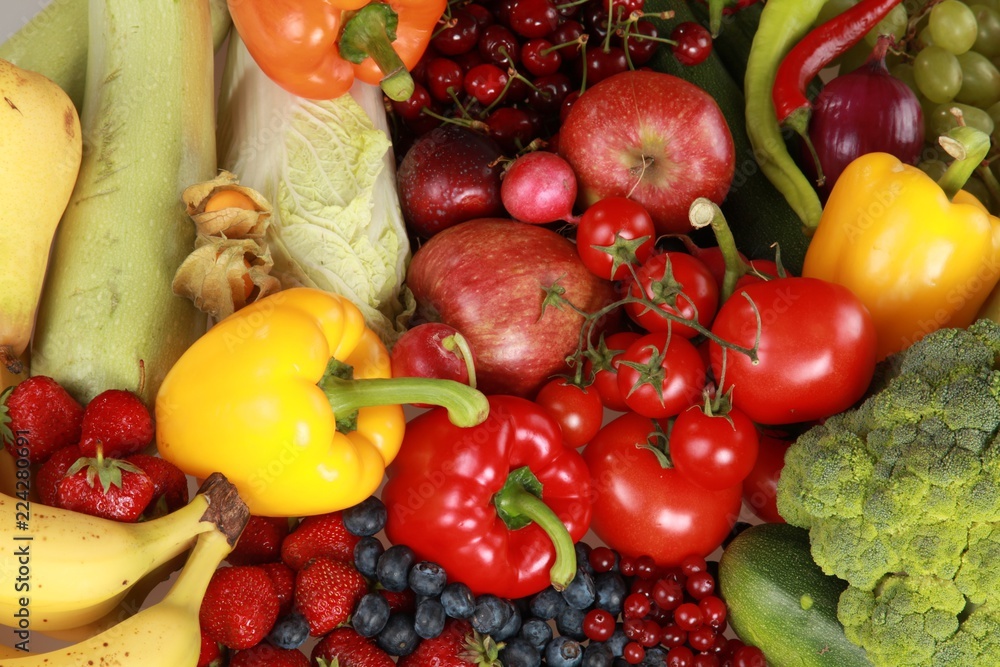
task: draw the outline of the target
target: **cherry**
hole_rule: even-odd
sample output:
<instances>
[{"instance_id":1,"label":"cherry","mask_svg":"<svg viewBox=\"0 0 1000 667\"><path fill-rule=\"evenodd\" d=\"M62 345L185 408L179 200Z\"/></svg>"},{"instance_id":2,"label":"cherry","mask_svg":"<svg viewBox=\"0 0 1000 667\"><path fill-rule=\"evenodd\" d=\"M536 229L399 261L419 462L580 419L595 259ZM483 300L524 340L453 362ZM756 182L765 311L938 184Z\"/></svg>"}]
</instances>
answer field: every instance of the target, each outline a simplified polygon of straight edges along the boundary
<instances>
[{"instance_id":1,"label":"cherry","mask_svg":"<svg viewBox=\"0 0 1000 667\"><path fill-rule=\"evenodd\" d=\"M478 51L485 61L505 68L511 65L516 65L520 50L519 42L514 34L507 28L502 25L494 24L484 30L478 44Z\"/></svg>"},{"instance_id":2,"label":"cherry","mask_svg":"<svg viewBox=\"0 0 1000 667\"><path fill-rule=\"evenodd\" d=\"M609 29L611 25L610 17L605 8L597 4L588 4L581 13L580 18L582 23L594 44L603 43L609 35Z\"/></svg>"},{"instance_id":3,"label":"cherry","mask_svg":"<svg viewBox=\"0 0 1000 667\"><path fill-rule=\"evenodd\" d=\"M487 63L474 67L468 71L465 78L464 87L467 94L486 106L493 104L501 95L508 79L507 73L495 65Z\"/></svg>"},{"instance_id":4,"label":"cherry","mask_svg":"<svg viewBox=\"0 0 1000 667\"><path fill-rule=\"evenodd\" d=\"M491 112L486 121L490 136L498 143L505 154L516 153L525 147L534 137L536 133L536 126L527 110L514 107L501 106Z\"/></svg>"},{"instance_id":5,"label":"cherry","mask_svg":"<svg viewBox=\"0 0 1000 667\"><path fill-rule=\"evenodd\" d=\"M682 64L688 66L696 65L707 59L712 49L712 36L706 28L697 23L689 21L678 24L670 34L670 39L677 43L670 48L676 59Z\"/></svg>"},{"instance_id":6,"label":"cherry","mask_svg":"<svg viewBox=\"0 0 1000 667\"><path fill-rule=\"evenodd\" d=\"M512 30L521 36L528 39L544 37L554 30L558 25L560 18L559 12L551 0L520 0L511 6L508 18L509 24Z\"/></svg>"},{"instance_id":7,"label":"cherry","mask_svg":"<svg viewBox=\"0 0 1000 667\"><path fill-rule=\"evenodd\" d=\"M464 10L475 19L479 29L482 30L496 22L493 15L484 5L472 3L464 6Z\"/></svg>"},{"instance_id":8,"label":"cherry","mask_svg":"<svg viewBox=\"0 0 1000 667\"><path fill-rule=\"evenodd\" d=\"M543 114L554 114L560 110L566 97L571 93L573 84L569 77L560 71L553 74L536 77L533 82L534 89L529 90L526 100L528 104L537 111Z\"/></svg>"},{"instance_id":9,"label":"cherry","mask_svg":"<svg viewBox=\"0 0 1000 667\"><path fill-rule=\"evenodd\" d=\"M439 53L450 56L465 53L471 50L476 46L479 36L480 27L476 18L466 10L460 8L453 10L451 17L446 26L435 34L430 43Z\"/></svg>"},{"instance_id":10,"label":"cherry","mask_svg":"<svg viewBox=\"0 0 1000 667\"><path fill-rule=\"evenodd\" d=\"M558 50L563 60L572 61L579 57L581 53L581 46L579 42L581 38L586 32L583 25L577 21L573 20L566 20L546 37L554 45L559 47Z\"/></svg>"},{"instance_id":11,"label":"cherry","mask_svg":"<svg viewBox=\"0 0 1000 667\"><path fill-rule=\"evenodd\" d=\"M656 53L660 44L656 39L659 35L655 24L647 20L637 20L631 27L625 37L624 42L630 61L635 68L647 63Z\"/></svg>"},{"instance_id":12,"label":"cherry","mask_svg":"<svg viewBox=\"0 0 1000 667\"><path fill-rule=\"evenodd\" d=\"M625 51L622 47L611 46L606 49L602 48L592 48L588 49L583 60L586 67L586 81L589 86L629 69Z\"/></svg>"},{"instance_id":13,"label":"cherry","mask_svg":"<svg viewBox=\"0 0 1000 667\"><path fill-rule=\"evenodd\" d=\"M410 97L405 100L392 102L392 108L401 118L408 121L412 121L421 117L424 107L430 107L432 103L431 96L425 86L417 82L414 82L414 90Z\"/></svg>"},{"instance_id":14,"label":"cherry","mask_svg":"<svg viewBox=\"0 0 1000 667\"><path fill-rule=\"evenodd\" d=\"M560 123L564 123L573 105L580 95L580 90L573 90L568 93L561 104L559 113L560 119Z\"/></svg>"},{"instance_id":15,"label":"cherry","mask_svg":"<svg viewBox=\"0 0 1000 667\"><path fill-rule=\"evenodd\" d=\"M524 69L534 76L550 75L558 71L563 59L559 50L553 48L552 42L542 38L537 38L525 42L521 47L520 60Z\"/></svg>"},{"instance_id":16,"label":"cherry","mask_svg":"<svg viewBox=\"0 0 1000 667\"><path fill-rule=\"evenodd\" d=\"M465 74L461 66L452 59L439 57L430 61L426 67L427 88L431 96L438 101L446 102L451 101L453 95L459 95L463 91Z\"/></svg>"}]
</instances>

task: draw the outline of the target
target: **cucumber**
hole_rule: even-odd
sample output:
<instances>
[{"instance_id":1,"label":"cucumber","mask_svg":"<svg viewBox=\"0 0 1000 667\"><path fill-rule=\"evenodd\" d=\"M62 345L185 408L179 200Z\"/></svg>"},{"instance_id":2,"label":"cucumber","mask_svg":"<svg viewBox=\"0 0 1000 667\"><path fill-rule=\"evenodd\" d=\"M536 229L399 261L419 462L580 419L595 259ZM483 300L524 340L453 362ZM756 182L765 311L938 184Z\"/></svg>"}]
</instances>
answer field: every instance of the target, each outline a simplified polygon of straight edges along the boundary
<instances>
[{"instance_id":1,"label":"cucumber","mask_svg":"<svg viewBox=\"0 0 1000 667\"><path fill-rule=\"evenodd\" d=\"M748 528L732 541L720 559L718 581L721 595L728 605L728 621L742 641L762 649L770 667L871 667L864 650L847 639L836 613L840 595L847 585L843 580L824 574L811 558L808 531L787 524L767 523Z\"/></svg>"},{"instance_id":2,"label":"cucumber","mask_svg":"<svg viewBox=\"0 0 1000 667\"><path fill-rule=\"evenodd\" d=\"M713 96L726 119L733 137L735 153L735 173L731 188L721 207L741 251L750 258L774 259L775 251L772 245L778 243L782 263L787 270L798 276L801 272L809 239L799 218L761 170L756 160L746 131L745 104L742 87L727 69L715 49L703 63L693 66L682 66L672 54L669 47L660 48L649 64L653 69L680 77L700 87ZM653 19L661 35L667 35L676 22L698 20L687 2L668 2L664 0L647 0L644 11L648 14L670 10L676 12L672 20ZM750 49L747 40L743 48Z\"/></svg>"}]
</instances>

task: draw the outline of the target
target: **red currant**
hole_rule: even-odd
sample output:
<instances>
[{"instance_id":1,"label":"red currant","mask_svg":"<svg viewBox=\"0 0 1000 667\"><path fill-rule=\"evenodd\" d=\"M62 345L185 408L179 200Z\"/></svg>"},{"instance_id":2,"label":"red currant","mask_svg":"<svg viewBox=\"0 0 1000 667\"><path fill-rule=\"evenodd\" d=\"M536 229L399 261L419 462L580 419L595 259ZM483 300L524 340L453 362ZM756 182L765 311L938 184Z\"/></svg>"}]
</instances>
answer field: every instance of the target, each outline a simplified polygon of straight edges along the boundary
<instances>
[{"instance_id":1,"label":"red currant","mask_svg":"<svg viewBox=\"0 0 1000 667\"><path fill-rule=\"evenodd\" d=\"M636 574L639 578L647 580L653 578L656 572L656 564L654 559L648 555L641 555L636 562Z\"/></svg>"},{"instance_id":2,"label":"red currant","mask_svg":"<svg viewBox=\"0 0 1000 667\"><path fill-rule=\"evenodd\" d=\"M615 630L616 626L616 620L614 615L607 611L602 609L591 609L585 616L583 622L583 631L587 638L596 642L601 642L606 641L611 637Z\"/></svg>"},{"instance_id":3,"label":"red currant","mask_svg":"<svg viewBox=\"0 0 1000 667\"><path fill-rule=\"evenodd\" d=\"M688 66L697 65L707 59L712 49L712 36L706 28L695 22L687 21L677 25L670 34L670 39L677 43L671 47L676 59L682 64Z\"/></svg>"},{"instance_id":4,"label":"red currant","mask_svg":"<svg viewBox=\"0 0 1000 667\"><path fill-rule=\"evenodd\" d=\"M666 661L667 667L692 667L694 658L693 652L687 646L679 646L670 649L667 654Z\"/></svg>"},{"instance_id":5,"label":"red currant","mask_svg":"<svg viewBox=\"0 0 1000 667\"><path fill-rule=\"evenodd\" d=\"M621 574L626 577L631 577L635 575L636 561L633 557L622 555L619 561L619 569Z\"/></svg>"},{"instance_id":6,"label":"red currant","mask_svg":"<svg viewBox=\"0 0 1000 667\"><path fill-rule=\"evenodd\" d=\"M654 584L653 591L653 598L657 605L665 609L676 609L684 600L684 590L680 582L672 579L660 579Z\"/></svg>"},{"instance_id":7,"label":"red currant","mask_svg":"<svg viewBox=\"0 0 1000 667\"><path fill-rule=\"evenodd\" d=\"M650 601L646 596L641 593L632 593L625 598L623 605L623 614L624 618L644 618L650 611L651 606Z\"/></svg>"},{"instance_id":8,"label":"red currant","mask_svg":"<svg viewBox=\"0 0 1000 667\"><path fill-rule=\"evenodd\" d=\"M691 648L703 652L708 652L714 647L717 638L717 634L715 630L707 626L703 626L695 630L691 631L688 635L687 641Z\"/></svg>"},{"instance_id":9,"label":"red currant","mask_svg":"<svg viewBox=\"0 0 1000 667\"><path fill-rule=\"evenodd\" d=\"M703 614L696 604L686 602L677 607L674 611L674 622L681 628L690 632L700 627L703 623Z\"/></svg>"},{"instance_id":10,"label":"red currant","mask_svg":"<svg viewBox=\"0 0 1000 667\"><path fill-rule=\"evenodd\" d=\"M661 643L668 648L684 645L687 641L687 632L682 629L675 623L669 623L662 626L661 635Z\"/></svg>"},{"instance_id":11,"label":"red currant","mask_svg":"<svg viewBox=\"0 0 1000 667\"><path fill-rule=\"evenodd\" d=\"M714 595L709 595L699 600L698 605L702 612L705 623L711 627L718 629L726 623L727 615L727 608L725 602L720 598Z\"/></svg>"},{"instance_id":12,"label":"red currant","mask_svg":"<svg viewBox=\"0 0 1000 667\"><path fill-rule=\"evenodd\" d=\"M633 641L626 644L623 650L623 657L628 664L639 664L645 657L645 650L643 646L637 642Z\"/></svg>"},{"instance_id":13,"label":"red currant","mask_svg":"<svg viewBox=\"0 0 1000 667\"><path fill-rule=\"evenodd\" d=\"M713 593L715 589L715 581L713 576L706 571L692 573L687 579L685 583L685 590L694 598L699 600Z\"/></svg>"},{"instance_id":14,"label":"red currant","mask_svg":"<svg viewBox=\"0 0 1000 667\"><path fill-rule=\"evenodd\" d=\"M682 560L680 567L683 574L689 577L694 573L707 571L707 562L705 558L697 555L689 555Z\"/></svg>"},{"instance_id":15,"label":"red currant","mask_svg":"<svg viewBox=\"0 0 1000 667\"><path fill-rule=\"evenodd\" d=\"M623 632L627 638L637 641L643 636L645 629L645 622L642 618L626 617L623 622L622 626Z\"/></svg>"},{"instance_id":16,"label":"red currant","mask_svg":"<svg viewBox=\"0 0 1000 667\"><path fill-rule=\"evenodd\" d=\"M596 573L600 573L607 572L613 569L617 561L617 556L613 550L605 546L598 546L593 548L588 557L589 563Z\"/></svg>"},{"instance_id":17,"label":"red currant","mask_svg":"<svg viewBox=\"0 0 1000 667\"><path fill-rule=\"evenodd\" d=\"M646 648L650 648L659 644L661 636L661 628L659 624L653 620L649 619L644 621L643 631L638 641Z\"/></svg>"},{"instance_id":18,"label":"red currant","mask_svg":"<svg viewBox=\"0 0 1000 667\"><path fill-rule=\"evenodd\" d=\"M766 667L767 663L764 654L759 648L752 646L744 646L737 650L732 660L733 667Z\"/></svg>"},{"instance_id":19,"label":"red currant","mask_svg":"<svg viewBox=\"0 0 1000 667\"><path fill-rule=\"evenodd\" d=\"M694 660L692 662L692 667L720 667L721 664L719 659L714 653L699 653L694 656Z\"/></svg>"}]
</instances>

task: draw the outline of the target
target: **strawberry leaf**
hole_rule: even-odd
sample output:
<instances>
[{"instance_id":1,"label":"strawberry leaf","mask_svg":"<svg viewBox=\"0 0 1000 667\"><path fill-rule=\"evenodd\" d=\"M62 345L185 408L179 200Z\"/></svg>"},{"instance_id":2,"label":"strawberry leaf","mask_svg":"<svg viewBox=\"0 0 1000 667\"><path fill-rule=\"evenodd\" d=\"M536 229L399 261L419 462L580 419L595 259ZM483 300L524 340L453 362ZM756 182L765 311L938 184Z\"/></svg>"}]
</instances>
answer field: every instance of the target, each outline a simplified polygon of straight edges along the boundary
<instances>
[{"instance_id":1,"label":"strawberry leaf","mask_svg":"<svg viewBox=\"0 0 1000 667\"><path fill-rule=\"evenodd\" d=\"M13 387L8 387L0 393L0 444L14 443L14 435L9 425L12 421L7 404L7 401L13 390Z\"/></svg>"}]
</instances>

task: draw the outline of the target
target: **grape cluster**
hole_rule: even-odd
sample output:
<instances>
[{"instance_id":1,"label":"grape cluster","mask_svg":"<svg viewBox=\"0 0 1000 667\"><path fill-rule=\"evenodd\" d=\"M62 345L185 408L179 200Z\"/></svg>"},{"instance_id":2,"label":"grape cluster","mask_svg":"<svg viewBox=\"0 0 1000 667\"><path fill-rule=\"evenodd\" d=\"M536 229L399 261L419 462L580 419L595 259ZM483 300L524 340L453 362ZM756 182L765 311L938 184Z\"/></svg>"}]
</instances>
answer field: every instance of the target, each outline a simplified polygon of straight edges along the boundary
<instances>
[{"instance_id":1,"label":"grape cluster","mask_svg":"<svg viewBox=\"0 0 1000 667\"><path fill-rule=\"evenodd\" d=\"M406 101L393 103L394 115L401 121L400 136L406 142L450 119L486 130L508 155L520 151L536 140L551 138L574 99L587 87L624 70L640 68L650 61L662 43L670 43L676 57L687 65L702 61L712 49L707 29L695 23L677 25L670 36L661 35L657 23L642 15L643 0L581 0L559 3L549 0L477 0L473 2L451 4L422 59L412 71L416 92Z\"/></svg>"}]
</instances>

